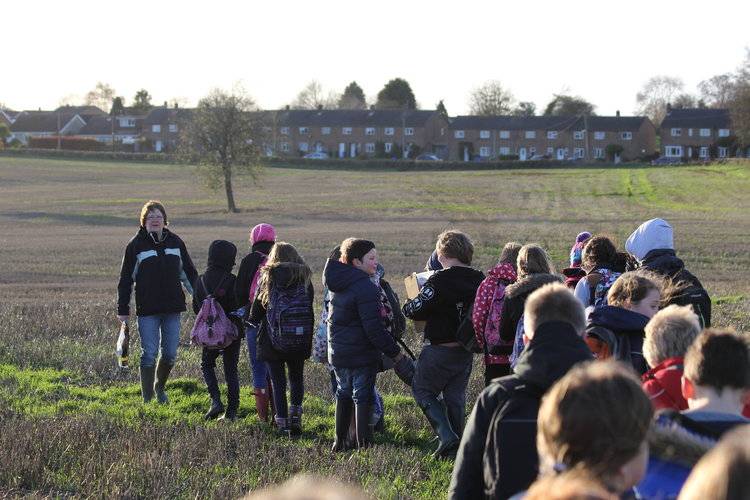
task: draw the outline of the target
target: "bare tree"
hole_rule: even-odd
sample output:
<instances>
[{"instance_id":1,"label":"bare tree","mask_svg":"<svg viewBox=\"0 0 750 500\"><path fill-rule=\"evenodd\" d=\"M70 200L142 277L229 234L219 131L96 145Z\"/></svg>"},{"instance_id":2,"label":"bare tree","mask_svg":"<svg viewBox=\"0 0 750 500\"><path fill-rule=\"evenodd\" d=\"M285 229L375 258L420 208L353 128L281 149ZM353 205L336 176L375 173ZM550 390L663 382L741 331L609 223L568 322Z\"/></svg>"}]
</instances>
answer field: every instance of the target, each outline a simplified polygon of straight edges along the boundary
<instances>
[{"instance_id":1,"label":"bare tree","mask_svg":"<svg viewBox=\"0 0 750 500\"><path fill-rule=\"evenodd\" d=\"M294 109L335 109L338 105L339 96L332 91L325 92L320 82L316 80L311 80L298 94L291 106Z\"/></svg>"},{"instance_id":2,"label":"bare tree","mask_svg":"<svg viewBox=\"0 0 750 500\"><path fill-rule=\"evenodd\" d=\"M115 91L109 84L101 82L97 82L95 88L87 93L84 99L84 103L87 105L91 105L96 106L105 111L109 112L112 101L115 96Z\"/></svg>"},{"instance_id":3,"label":"bare tree","mask_svg":"<svg viewBox=\"0 0 750 500\"><path fill-rule=\"evenodd\" d=\"M470 113L474 115L481 115L485 116L494 115L509 115L515 106L515 99L513 95L509 90L505 89L499 81L492 80L486 82L472 91L469 98L470 104Z\"/></svg>"},{"instance_id":4,"label":"bare tree","mask_svg":"<svg viewBox=\"0 0 750 500\"><path fill-rule=\"evenodd\" d=\"M199 101L191 119L182 129L180 149L184 157L198 164L201 173L209 188L216 190L223 184L227 200L228 212L238 212L233 195L233 177L237 174L248 174L256 181L260 171L260 147L262 143L262 128L259 111L251 97L241 87L236 87L230 91L215 89Z\"/></svg>"},{"instance_id":5,"label":"bare tree","mask_svg":"<svg viewBox=\"0 0 750 500\"><path fill-rule=\"evenodd\" d=\"M732 94L728 102L734 132L743 148L750 148L750 49L748 49L745 60L737 72Z\"/></svg>"},{"instance_id":6,"label":"bare tree","mask_svg":"<svg viewBox=\"0 0 750 500\"><path fill-rule=\"evenodd\" d=\"M698 86L700 97L709 107L720 108L726 107L731 98L732 93L734 89L735 77L732 73L724 73L712 77L706 80L701 81Z\"/></svg>"},{"instance_id":7,"label":"bare tree","mask_svg":"<svg viewBox=\"0 0 750 500\"><path fill-rule=\"evenodd\" d=\"M637 108L634 113L648 116L658 128L666 113L666 105L672 101L684 88L684 83L680 78L660 75L650 78L636 95Z\"/></svg>"},{"instance_id":8,"label":"bare tree","mask_svg":"<svg viewBox=\"0 0 750 500\"><path fill-rule=\"evenodd\" d=\"M672 107L676 109L692 108L699 107L705 107L704 101L699 101L694 95L687 93L681 93L673 98L671 102Z\"/></svg>"}]
</instances>

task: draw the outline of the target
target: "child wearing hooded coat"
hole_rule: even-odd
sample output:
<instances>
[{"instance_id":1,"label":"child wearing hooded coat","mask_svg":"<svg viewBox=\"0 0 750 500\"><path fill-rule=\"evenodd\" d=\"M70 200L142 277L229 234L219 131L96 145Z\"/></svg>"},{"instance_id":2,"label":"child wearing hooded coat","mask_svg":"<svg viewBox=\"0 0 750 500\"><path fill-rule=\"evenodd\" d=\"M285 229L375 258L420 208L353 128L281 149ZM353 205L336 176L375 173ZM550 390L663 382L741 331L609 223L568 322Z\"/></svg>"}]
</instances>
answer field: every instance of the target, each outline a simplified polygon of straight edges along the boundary
<instances>
[{"instance_id":1,"label":"child wearing hooded coat","mask_svg":"<svg viewBox=\"0 0 750 500\"><path fill-rule=\"evenodd\" d=\"M214 349L202 348L201 368L211 401L211 406L205 415L206 420L215 419L224 412L222 419L232 420L236 418L239 405L239 387L238 364L242 337L238 335L237 339L224 349ZM234 322L238 332L242 331L242 324L238 316L230 314L238 308L233 291L236 279L232 273L238 248L233 243L223 240L215 240L210 244L206 271L196 282L192 305L196 314L200 311L203 301L209 294L213 295L230 320ZM227 384L228 402L226 409L223 404L215 371L218 356L222 356L225 379Z\"/></svg>"}]
</instances>

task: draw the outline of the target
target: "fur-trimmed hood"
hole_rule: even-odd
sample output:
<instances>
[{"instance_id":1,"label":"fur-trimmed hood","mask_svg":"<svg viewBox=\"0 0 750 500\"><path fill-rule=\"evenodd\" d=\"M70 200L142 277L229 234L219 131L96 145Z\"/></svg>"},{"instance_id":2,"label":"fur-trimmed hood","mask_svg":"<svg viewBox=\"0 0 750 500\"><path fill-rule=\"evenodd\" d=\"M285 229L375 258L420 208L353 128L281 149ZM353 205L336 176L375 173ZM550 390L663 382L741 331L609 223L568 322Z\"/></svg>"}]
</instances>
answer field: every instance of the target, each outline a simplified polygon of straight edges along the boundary
<instances>
[{"instance_id":1,"label":"fur-trimmed hood","mask_svg":"<svg viewBox=\"0 0 750 500\"><path fill-rule=\"evenodd\" d=\"M537 273L520 278L514 283L506 287L505 293L507 298L512 298L527 295L544 285L556 282L563 283L563 278L555 274Z\"/></svg>"},{"instance_id":2,"label":"fur-trimmed hood","mask_svg":"<svg viewBox=\"0 0 750 500\"><path fill-rule=\"evenodd\" d=\"M677 412L666 410L659 414L651 428L648 439L651 454L660 459L692 468L702 456L716 444L716 439L691 431L679 423Z\"/></svg>"}]
</instances>

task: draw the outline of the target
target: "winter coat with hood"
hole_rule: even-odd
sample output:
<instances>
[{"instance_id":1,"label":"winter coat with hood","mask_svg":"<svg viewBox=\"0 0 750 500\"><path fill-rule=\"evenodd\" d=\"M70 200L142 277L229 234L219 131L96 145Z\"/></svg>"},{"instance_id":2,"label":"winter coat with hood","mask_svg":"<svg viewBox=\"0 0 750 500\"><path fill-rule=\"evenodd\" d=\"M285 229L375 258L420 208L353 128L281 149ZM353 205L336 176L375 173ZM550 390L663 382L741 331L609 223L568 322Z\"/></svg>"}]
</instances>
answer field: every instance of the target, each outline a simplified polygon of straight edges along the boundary
<instances>
[{"instance_id":1,"label":"winter coat with hood","mask_svg":"<svg viewBox=\"0 0 750 500\"><path fill-rule=\"evenodd\" d=\"M602 306L593 310L589 315L586 330L588 336L592 334L611 346L611 354L615 359L632 364L637 373L641 375L649 370L643 354L643 342L645 335L644 329L649 320L647 316L622 308L611 306Z\"/></svg>"},{"instance_id":2,"label":"winter coat with hood","mask_svg":"<svg viewBox=\"0 0 750 500\"><path fill-rule=\"evenodd\" d=\"M235 264L237 249L233 243L223 240L218 240L211 243L208 253L207 269L204 274L200 276L196 282L192 302L193 311L197 314L200 310L204 299L211 294L229 317L241 331L241 322L237 316L228 314L239 308L234 296L235 275L231 272Z\"/></svg>"},{"instance_id":3,"label":"winter coat with hood","mask_svg":"<svg viewBox=\"0 0 750 500\"><path fill-rule=\"evenodd\" d=\"M508 353L512 348L512 342L502 342L499 337L500 321L502 317L502 308L506 287L516 281L517 277L515 268L511 263L503 262L488 271L487 276L482 282L477 290L472 315L472 322L479 347L483 349L486 343L491 346L507 348ZM484 359L485 365L500 364L509 364L509 354L493 354L486 353ZM499 318L492 310L492 305L496 298L500 303Z\"/></svg>"},{"instance_id":4,"label":"winter coat with hood","mask_svg":"<svg viewBox=\"0 0 750 500\"><path fill-rule=\"evenodd\" d=\"M192 294L194 284L197 278L197 272L182 240L174 233L164 227L161 240L148 233L143 226L127 245L121 267L118 289L118 315L129 315L132 286L135 285L136 316L179 313L186 310L185 296L181 284Z\"/></svg>"},{"instance_id":5,"label":"winter coat with hood","mask_svg":"<svg viewBox=\"0 0 750 500\"><path fill-rule=\"evenodd\" d=\"M391 358L397 356L400 350L394 339L385 329L380 314L381 300L380 291L367 274L354 266L342 263L336 260L328 259L323 272L323 284L329 290L330 296L328 322L328 361L333 367L350 368L371 367L376 370L382 353Z\"/></svg>"},{"instance_id":6,"label":"winter coat with hood","mask_svg":"<svg viewBox=\"0 0 750 500\"><path fill-rule=\"evenodd\" d=\"M684 262L676 256L673 243L673 229L665 220L656 218L645 222L630 235L625 244L626 251L636 259L640 268L648 270L669 278L675 283L688 285L688 287L669 299L668 303L684 306L690 304L701 320L703 326L707 328L711 326L711 302L710 297L697 277L685 269Z\"/></svg>"},{"instance_id":7,"label":"winter coat with hood","mask_svg":"<svg viewBox=\"0 0 750 500\"><path fill-rule=\"evenodd\" d=\"M501 340L511 344L507 354L511 353L516 334L518 323L523 314L525 302L528 296L537 289L549 283L562 282L562 278L554 274L540 273L535 273L520 278L513 284L506 287L503 308L503 313L500 325L500 336Z\"/></svg>"},{"instance_id":8,"label":"winter coat with hood","mask_svg":"<svg viewBox=\"0 0 750 500\"><path fill-rule=\"evenodd\" d=\"M260 241L253 244L249 253L242 259L238 272L234 290L236 300L240 307L250 307L252 298L249 295L250 288L254 277L259 268L270 252L276 242L273 241Z\"/></svg>"},{"instance_id":9,"label":"winter coat with hood","mask_svg":"<svg viewBox=\"0 0 750 500\"><path fill-rule=\"evenodd\" d=\"M495 379L479 395L465 428L454 467L448 495L450 499L506 498L529 487L537 476L538 462L536 447L536 421L542 395L571 368L578 363L592 359L591 353L579 334L570 324L561 322L549 322L538 326L534 335L518 361L513 375ZM503 421L512 421L512 425L491 427L494 413L509 404L513 399L514 407L507 406ZM501 429L501 435L487 436L491 428ZM486 449L486 443L500 443L492 449ZM498 469L503 476L498 477Z\"/></svg>"},{"instance_id":10,"label":"winter coat with hood","mask_svg":"<svg viewBox=\"0 0 750 500\"><path fill-rule=\"evenodd\" d=\"M674 357L666 359L659 364L642 375L642 385L644 390L651 400L655 410L670 409L679 411L686 410L688 406L687 402L682 395L681 388L681 380L683 373L684 366L682 357Z\"/></svg>"},{"instance_id":11,"label":"winter coat with hood","mask_svg":"<svg viewBox=\"0 0 750 500\"><path fill-rule=\"evenodd\" d=\"M267 309L257 296L249 313L249 322L259 326L256 336L257 358L263 362L276 361L292 361L308 359L311 355L312 345L312 336L309 344L304 352L292 354L282 352L275 349L272 343L268 323L266 317ZM301 264L288 262L276 265L271 271L273 285L283 288L292 287L297 287L301 284L293 281L294 267L304 266ZM314 313L313 309L314 291L312 284L308 282L307 291L310 311L309 316L312 323L314 323ZM310 324L310 331L314 331L314 325Z\"/></svg>"},{"instance_id":12,"label":"winter coat with hood","mask_svg":"<svg viewBox=\"0 0 750 500\"><path fill-rule=\"evenodd\" d=\"M485 276L482 272L470 267L460 266L453 266L448 268L439 270L430 276L421 289L417 297L406 302L402 309L404 315L408 318L418 321L426 321L424 332L424 338L434 345L456 342L456 334L461 319L467 308L473 303L478 288Z\"/></svg>"}]
</instances>

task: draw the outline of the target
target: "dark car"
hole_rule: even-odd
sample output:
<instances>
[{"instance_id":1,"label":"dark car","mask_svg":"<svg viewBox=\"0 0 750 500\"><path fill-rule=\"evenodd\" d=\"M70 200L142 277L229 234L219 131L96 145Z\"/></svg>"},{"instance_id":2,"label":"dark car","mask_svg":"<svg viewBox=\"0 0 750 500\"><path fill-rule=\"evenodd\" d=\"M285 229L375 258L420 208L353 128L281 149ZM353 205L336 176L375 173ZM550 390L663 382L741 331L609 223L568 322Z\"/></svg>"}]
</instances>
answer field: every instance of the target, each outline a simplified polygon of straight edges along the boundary
<instances>
[{"instance_id":1,"label":"dark car","mask_svg":"<svg viewBox=\"0 0 750 500\"><path fill-rule=\"evenodd\" d=\"M651 165L665 165L678 164L682 163L682 159L674 157L667 157L663 156L651 161Z\"/></svg>"}]
</instances>

